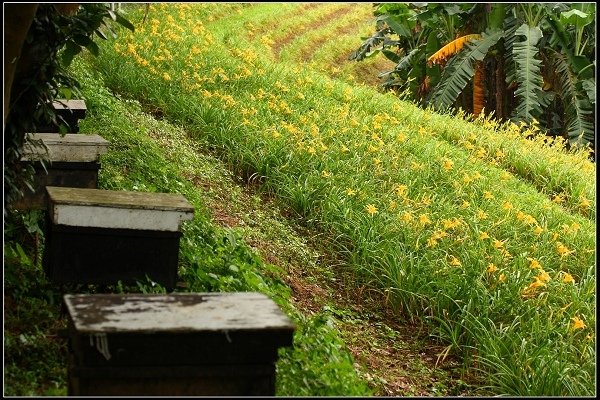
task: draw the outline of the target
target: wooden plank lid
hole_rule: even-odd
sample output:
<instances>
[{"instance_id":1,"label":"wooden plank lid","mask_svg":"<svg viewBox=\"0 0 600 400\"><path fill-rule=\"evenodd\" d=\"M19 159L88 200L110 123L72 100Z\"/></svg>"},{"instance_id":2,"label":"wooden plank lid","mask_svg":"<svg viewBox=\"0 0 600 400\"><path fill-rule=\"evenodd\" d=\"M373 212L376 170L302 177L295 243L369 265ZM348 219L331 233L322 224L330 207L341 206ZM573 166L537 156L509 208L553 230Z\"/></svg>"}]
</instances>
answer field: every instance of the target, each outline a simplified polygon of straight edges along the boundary
<instances>
[{"instance_id":1,"label":"wooden plank lid","mask_svg":"<svg viewBox=\"0 0 600 400\"><path fill-rule=\"evenodd\" d=\"M295 328L292 322L269 297L261 293L249 292L235 292L233 293L175 293L166 295L160 294L87 294L65 295L64 300L76 332L88 334L117 333L152 333L157 332L166 333L258 331L268 330L292 333Z\"/></svg>"},{"instance_id":2,"label":"wooden plank lid","mask_svg":"<svg viewBox=\"0 0 600 400\"><path fill-rule=\"evenodd\" d=\"M61 225L89 227L135 229L163 231L178 231L181 221L193 219L194 207L183 195L176 193L161 193L103 190L97 189L59 187L47 186L46 190L48 194L48 208L52 222Z\"/></svg>"},{"instance_id":3,"label":"wooden plank lid","mask_svg":"<svg viewBox=\"0 0 600 400\"><path fill-rule=\"evenodd\" d=\"M100 136L95 134L67 134L63 135L56 133L28 133L28 143L23 149L22 161L34 161L46 157L46 150L43 146L34 144L41 141L48 148L47 158L52 162L98 162L99 156L106 153L109 147L109 142Z\"/></svg>"}]
</instances>

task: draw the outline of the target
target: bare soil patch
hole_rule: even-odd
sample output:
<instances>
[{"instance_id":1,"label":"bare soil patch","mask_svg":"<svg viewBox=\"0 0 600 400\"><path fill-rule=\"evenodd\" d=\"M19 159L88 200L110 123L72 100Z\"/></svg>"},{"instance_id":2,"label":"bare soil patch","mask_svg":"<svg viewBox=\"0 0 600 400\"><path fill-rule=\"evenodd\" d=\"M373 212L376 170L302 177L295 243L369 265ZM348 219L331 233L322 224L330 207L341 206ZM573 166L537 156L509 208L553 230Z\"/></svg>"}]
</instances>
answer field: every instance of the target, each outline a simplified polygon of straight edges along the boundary
<instances>
[{"instance_id":1,"label":"bare soil patch","mask_svg":"<svg viewBox=\"0 0 600 400\"><path fill-rule=\"evenodd\" d=\"M311 31L314 30L328 21L338 18L347 13L351 11L355 6L351 4L336 10L324 15L320 18L303 27L303 29L294 30L287 36L280 40L274 45L272 49L273 53L277 59L279 58L281 53L282 49L298 37L302 36ZM323 6L328 3L324 3L320 5Z\"/></svg>"}]
</instances>

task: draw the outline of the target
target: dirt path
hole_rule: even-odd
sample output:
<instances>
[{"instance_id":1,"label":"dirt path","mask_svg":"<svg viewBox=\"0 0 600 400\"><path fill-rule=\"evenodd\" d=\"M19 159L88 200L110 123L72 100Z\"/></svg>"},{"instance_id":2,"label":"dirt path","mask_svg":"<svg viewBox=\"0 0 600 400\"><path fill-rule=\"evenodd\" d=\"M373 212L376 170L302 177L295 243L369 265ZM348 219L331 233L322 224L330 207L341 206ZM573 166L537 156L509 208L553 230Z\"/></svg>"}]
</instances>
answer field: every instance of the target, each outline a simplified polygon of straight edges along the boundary
<instances>
[{"instance_id":1,"label":"dirt path","mask_svg":"<svg viewBox=\"0 0 600 400\"><path fill-rule=\"evenodd\" d=\"M316 233L304 229L285 219L284 215L270 199L258 195L248 186L235 186L233 190L225 187L236 183L225 183L219 187L200 178L195 180L195 184L202 187L209 194L206 200L214 222L224 227L237 228L248 226L260 218L261 223L254 223L252 229L260 231L272 230L275 225L284 226L290 229L307 243L310 253L318 256L315 265L306 264L305 257L296 257L290 252L287 240L276 242L264 239L270 234L250 233L244 237L247 243L257 250L264 261L284 267L288 274L283 278L293 292L293 302L296 308L308 316L324 310L329 310L336 319L343 339L354 358L356 371L371 384L377 396L466 396L474 394L474 379L460 374L460 362L450 356L441 362L439 356L445 348L429 339L423 327L408 323L393 315L385 305L385 299L378 293L363 286L357 286L355 280L326 249Z\"/></svg>"}]
</instances>

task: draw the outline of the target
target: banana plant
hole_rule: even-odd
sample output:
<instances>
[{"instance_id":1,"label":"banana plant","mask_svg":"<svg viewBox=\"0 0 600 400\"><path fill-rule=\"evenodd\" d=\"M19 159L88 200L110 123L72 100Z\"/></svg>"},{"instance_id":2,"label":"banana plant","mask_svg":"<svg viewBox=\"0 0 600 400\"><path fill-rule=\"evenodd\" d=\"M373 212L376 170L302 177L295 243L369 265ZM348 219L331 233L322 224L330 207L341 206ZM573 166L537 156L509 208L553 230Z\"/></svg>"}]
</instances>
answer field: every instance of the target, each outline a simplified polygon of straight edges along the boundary
<instances>
[{"instance_id":1,"label":"banana plant","mask_svg":"<svg viewBox=\"0 0 600 400\"><path fill-rule=\"evenodd\" d=\"M550 135L561 135L569 139L571 144L594 144L595 68L595 33L593 29L595 18L595 4L552 3L486 4L441 4L411 3L400 5L387 4L378 8L378 21L388 30L379 32L381 36L397 35L400 40L387 42L389 46L395 46L396 59L388 57L397 63L395 69L381 74L386 80L384 87L404 85L422 105L430 105L441 110L465 105L464 97L472 99L470 111L477 116L484 109L493 111L497 118L528 123L538 122ZM392 51L382 39L379 51L386 56Z\"/></svg>"}]
</instances>

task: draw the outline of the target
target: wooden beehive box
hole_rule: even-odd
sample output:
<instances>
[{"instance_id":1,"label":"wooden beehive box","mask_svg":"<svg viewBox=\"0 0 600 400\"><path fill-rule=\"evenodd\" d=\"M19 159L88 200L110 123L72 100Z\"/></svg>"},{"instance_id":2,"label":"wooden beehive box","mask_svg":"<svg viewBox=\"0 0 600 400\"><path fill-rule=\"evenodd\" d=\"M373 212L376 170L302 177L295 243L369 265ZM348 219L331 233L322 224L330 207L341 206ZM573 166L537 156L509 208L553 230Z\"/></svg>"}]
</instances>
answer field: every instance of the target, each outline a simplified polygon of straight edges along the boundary
<instances>
[{"instance_id":1,"label":"wooden beehive box","mask_svg":"<svg viewBox=\"0 0 600 400\"><path fill-rule=\"evenodd\" d=\"M29 133L29 140L45 144L46 150L42 145L25 147L21 161L22 164L32 164L35 170L33 187L36 191L32 192L27 188L24 189L24 197L10 206L16 209L45 209L47 203L45 186L58 186L88 188L97 188L100 165L100 156L108 151L109 142L98 135L68 134L62 135L55 133ZM46 159L45 169L42 164L41 159Z\"/></svg>"},{"instance_id":2,"label":"wooden beehive box","mask_svg":"<svg viewBox=\"0 0 600 400\"><path fill-rule=\"evenodd\" d=\"M97 294L65 295L64 300L70 317L69 340L69 395L120 396L233 396L256 395L273 396L275 392L275 366L279 348L292 345L295 326L272 300L262 293L175 293L170 295L144 294Z\"/></svg>"},{"instance_id":3,"label":"wooden beehive box","mask_svg":"<svg viewBox=\"0 0 600 400\"><path fill-rule=\"evenodd\" d=\"M85 118L87 108L84 100L76 99L69 100L63 99L58 99L53 101L52 105L56 112L64 121L67 125L67 132L72 133L79 133L79 120ZM59 126L50 124L46 126L42 126L38 128L37 132L51 132L56 133L60 132Z\"/></svg>"},{"instance_id":4,"label":"wooden beehive box","mask_svg":"<svg viewBox=\"0 0 600 400\"><path fill-rule=\"evenodd\" d=\"M51 280L58 283L109 284L145 281L146 276L169 289L176 285L181 222L193 218L194 208L181 194L167 193L153 193L58 187L47 187L48 199L48 218L46 229L46 241L43 259L44 270Z\"/></svg>"}]
</instances>

